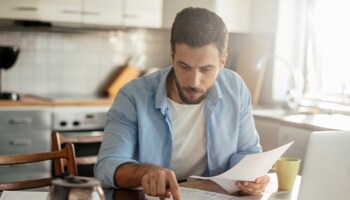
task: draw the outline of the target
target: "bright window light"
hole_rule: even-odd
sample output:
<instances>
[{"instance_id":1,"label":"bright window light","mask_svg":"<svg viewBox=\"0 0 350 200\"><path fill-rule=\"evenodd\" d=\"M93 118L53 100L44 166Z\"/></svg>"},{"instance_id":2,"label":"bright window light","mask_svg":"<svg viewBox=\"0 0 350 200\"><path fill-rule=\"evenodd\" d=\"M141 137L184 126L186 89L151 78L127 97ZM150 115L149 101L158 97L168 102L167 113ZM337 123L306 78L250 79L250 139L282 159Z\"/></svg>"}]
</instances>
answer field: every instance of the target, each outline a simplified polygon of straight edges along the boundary
<instances>
[{"instance_id":1,"label":"bright window light","mask_svg":"<svg viewBox=\"0 0 350 200\"><path fill-rule=\"evenodd\" d=\"M307 69L307 75L306 79L308 83L307 92L308 93L323 99L326 96L332 96L343 100L350 96L350 25L349 21L350 17L350 1L342 0L312 0L310 11L310 18L308 38L308 43L307 56L308 60Z\"/></svg>"}]
</instances>

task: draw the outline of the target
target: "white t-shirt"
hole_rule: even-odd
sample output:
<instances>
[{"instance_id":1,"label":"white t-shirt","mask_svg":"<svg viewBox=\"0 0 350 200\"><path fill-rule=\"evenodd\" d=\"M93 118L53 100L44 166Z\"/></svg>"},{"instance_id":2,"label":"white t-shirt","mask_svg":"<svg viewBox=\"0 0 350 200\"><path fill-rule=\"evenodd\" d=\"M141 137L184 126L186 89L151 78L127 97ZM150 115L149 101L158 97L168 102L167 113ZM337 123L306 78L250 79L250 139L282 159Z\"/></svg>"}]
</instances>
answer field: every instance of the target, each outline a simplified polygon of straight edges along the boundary
<instances>
[{"instance_id":1,"label":"white t-shirt","mask_svg":"<svg viewBox=\"0 0 350 200\"><path fill-rule=\"evenodd\" d=\"M173 145L172 158L171 162L170 169L174 171L178 180L185 179L192 175L202 175L207 167L207 161L206 157L207 147L205 123L204 109L205 101L195 105L181 104L175 102L168 98L172 120L172 134Z\"/></svg>"}]
</instances>

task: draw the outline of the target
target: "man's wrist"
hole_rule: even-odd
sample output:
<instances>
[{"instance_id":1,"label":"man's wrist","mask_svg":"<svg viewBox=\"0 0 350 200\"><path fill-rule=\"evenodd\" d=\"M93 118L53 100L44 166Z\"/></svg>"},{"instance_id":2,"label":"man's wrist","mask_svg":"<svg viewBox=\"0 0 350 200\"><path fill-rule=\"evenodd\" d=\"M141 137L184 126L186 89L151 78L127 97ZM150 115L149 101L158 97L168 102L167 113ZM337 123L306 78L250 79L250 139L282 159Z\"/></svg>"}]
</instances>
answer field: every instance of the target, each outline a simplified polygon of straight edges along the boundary
<instances>
[{"instance_id":1,"label":"man's wrist","mask_svg":"<svg viewBox=\"0 0 350 200\"><path fill-rule=\"evenodd\" d=\"M138 187L142 185L142 180L143 176L153 168L160 168L162 167L152 164L145 163L143 164L138 164L130 162L128 162L120 165L116 170L115 175L115 179L114 179L116 187L127 188L134 188Z\"/></svg>"},{"instance_id":2,"label":"man's wrist","mask_svg":"<svg viewBox=\"0 0 350 200\"><path fill-rule=\"evenodd\" d=\"M127 162L120 165L116 168L114 182L116 187L124 188L128 188L137 187L141 185L135 185L135 181L133 181L136 178L136 176L134 172L137 167L138 164L136 164L131 162ZM133 180L132 181L128 181L131 180Z\"/></svg>"}]
</instances>

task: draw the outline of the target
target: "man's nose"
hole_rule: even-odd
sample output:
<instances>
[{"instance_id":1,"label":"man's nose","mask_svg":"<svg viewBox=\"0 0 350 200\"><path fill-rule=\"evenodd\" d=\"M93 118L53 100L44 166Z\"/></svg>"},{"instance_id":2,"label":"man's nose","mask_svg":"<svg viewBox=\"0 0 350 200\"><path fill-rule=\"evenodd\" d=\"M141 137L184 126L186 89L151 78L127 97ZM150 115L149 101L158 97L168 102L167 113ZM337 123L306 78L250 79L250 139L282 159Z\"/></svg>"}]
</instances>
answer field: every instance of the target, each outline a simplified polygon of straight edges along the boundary
<instances>
[{"instance_id":1,"label":"man's nose","mask_svg":"<svg viewBox=\"0 0 350 200\"><path fill-rule=\"evenodd\" d=\"M191 72L190 81L189 79L190 85L190 87L198 87L200 85L201 79L201 73L196 70L194 70Z\"/></svg>"}]
</instances>

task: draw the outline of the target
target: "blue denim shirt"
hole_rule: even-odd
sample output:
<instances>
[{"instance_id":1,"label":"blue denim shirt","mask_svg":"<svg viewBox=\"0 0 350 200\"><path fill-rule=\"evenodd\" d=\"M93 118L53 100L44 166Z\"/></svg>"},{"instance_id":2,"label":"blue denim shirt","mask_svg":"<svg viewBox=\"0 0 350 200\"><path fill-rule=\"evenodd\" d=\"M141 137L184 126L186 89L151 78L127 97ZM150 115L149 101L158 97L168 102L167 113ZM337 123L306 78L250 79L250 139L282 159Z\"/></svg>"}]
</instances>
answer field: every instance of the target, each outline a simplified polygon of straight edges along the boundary
<instances>
[{"instance_id":1,"label":"blue denim shirt","mask_svg":"<svg viewBox=\"0 0 350 200\"><path fill-rule=\"evenodd\" d=\"M138 163L152 163L168 169L170 165L172 152L172 123L171 116L167 99L166 82L167 76L173 67L168 67L152 74L141 77L130 82L123 87L118 93L112 106L108 112L108 114L104 137L95 167L95 177L101 181L103 187L116 187L114 181L115 170L122 164L127 162ZM255 128L251 107L251 99L249 91L241 78L234 72L225 68L221 70L213 87L209 92L206 98L205 112L207 147L207 168L203 176L213 176L224 172L236 164L247 154L261 152L261 147L259 143L259 137Z\"/></svg>"}]
</instances>

